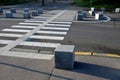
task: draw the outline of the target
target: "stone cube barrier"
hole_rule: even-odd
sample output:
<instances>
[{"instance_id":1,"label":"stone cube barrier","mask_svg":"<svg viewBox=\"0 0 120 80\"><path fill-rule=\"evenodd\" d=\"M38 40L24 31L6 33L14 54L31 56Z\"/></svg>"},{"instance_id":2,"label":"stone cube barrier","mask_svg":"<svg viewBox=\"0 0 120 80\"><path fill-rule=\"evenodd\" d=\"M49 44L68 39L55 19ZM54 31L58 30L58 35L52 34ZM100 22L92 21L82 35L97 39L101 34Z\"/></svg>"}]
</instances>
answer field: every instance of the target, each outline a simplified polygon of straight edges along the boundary
<instances>
[{"instance_id":1,"label":"stone cube barrier","mask_svg":"<svg viewBox=\"0 0 120 80\"><path fill-rule=\"evenodd\" d=\"M0 8L0 14L3 14L3 10L4 9Z\"/></svg>"},{"instance_id":2,"label":"stone cube barrier","mask_svg":"<svg viewBox=\"0 0 120 80\"><path fill-rule=\"evenodd\" d=\"M43 10L41 9L36 10L38 11L38 14L43 14Z\"/></svg>"},{"instance_id":3,"label":"stone cube barrier","mask_svg":"<svg viewBox=\"0 0 120 80\"><path fill-rule=\"evenodd\" d=\"M14 8L12 8L10 9L11 13L16 13L16 9Z\"/></svg>"},{"instance_id":4,"label":"stone cube barrier","mask_svg":"<svg viewBox=\"0 0 120 80\"><path fill-rule=\"evenodd\" d=\"M38 12L37 11L33 11L32 14L32 16L38 16Z\"/></svg>"},{"instance_id":5,"label":"stone cube barrier","mask_svg":"<svg viewBox=\"0 0 120 80\"><path fill-rule=\"evenodd\" d=\"M24 11L25 12L29 13L29 9L27 8L25 8Z\"/></svg>"},{"instance_id":6,"label":"stone cube barrier","mask_svg":"<svg viewBox=\"0 0 120 80\"><path fill-rule=\"evenodd\" d=\"M23 14L25 19L29 19L30 17L30 13L28 12L24 12Z\"/></svg>"},{"instance_id":7,"label":"stone cube barrier","mask_svg":"<svg viewBox=\"0 0 120 80\"><path fill-rule=\"evenodd\" d=\"M79 14L84 13L82 12L84 11L80 10L76 13Z\"/></svg>"},{"instance_id":8,"label":"stone cube barrier","mask_svg":"<svg viewBox=\"0 0 120 80\"><path fill-rule=\"evenodd\" d=\"M5 14L6 18L13 18L13 13L9 12L6 12Z\"/></svg>"},{"instance_id":9,"label":"stone cube barrier","mask_svg":"<svg viewBox=\"0 0 120 80\"><path fill-rule=\"evenodd\" d=\"M94 13L95 9L94 7L93 7L91 7L91 11L93 11Z\"/></svg>"},{"instance_id":10,"label":"stone cube barrier","mask_svg":"<svg viewBox=\"0 0 120 80\"><path fill-rule=\"evenodd\" d=\"M83 16L84 18L83 14L76 14L76 20L78 21L83 20Z\"/></svg>"},{"instance_id":11,"label":"stone cube barrier","mask_svg":"<svg viewBox=\"0 0 120 80\"><path fill-rule=\"evenodd\" d=\"M120 13L120 8L116 8L115 11L116 13Z\"/></svg>"},{"instance_id":12,"label":"stone cube barrier","mask_svg":"<svg viewBox=\"0 0 120 80\"><path fill-rule=\"evenodd\" d=\"M74 45L59 45L55 50L55 67L58 68L66 69L70 69L70 70L74 68L74 62L75 60L74 47L75 49Z\"/></svg>"},{"instance_id":13,"label":"stone cube barrier","mask_svg":"<svg viewBox=\"0 0 120 80\"><path fill-rule=\"evenodd\" d=\"M103 13L96 13L95 15L95 19L98 20L103 20L104 18Z\"/></svg>"},{"instance_id":14,"label":"stone cube barrier","mask_svg":"<svg viewBox=\"0 0 120 80\"><path fill-rule=\"evenodd\" d=\"M95 11L89 11L89 13L91 16L95 16Z\"/></svg>"}]
</instances>

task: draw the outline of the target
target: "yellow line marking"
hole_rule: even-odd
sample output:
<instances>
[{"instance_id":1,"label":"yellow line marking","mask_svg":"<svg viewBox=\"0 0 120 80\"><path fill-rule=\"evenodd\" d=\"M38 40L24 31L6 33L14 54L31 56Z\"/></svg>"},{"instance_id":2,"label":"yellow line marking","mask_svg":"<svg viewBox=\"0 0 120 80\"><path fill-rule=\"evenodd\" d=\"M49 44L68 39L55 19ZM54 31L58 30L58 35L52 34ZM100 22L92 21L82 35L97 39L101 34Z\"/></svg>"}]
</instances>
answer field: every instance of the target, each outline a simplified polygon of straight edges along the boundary
<instances>
[{"instance_id":1,"label":"yellow line marking","mask_svg":"<svg viewBox=\"0 0 120 80\"><path fill-rule=\"evenodd\" d=\"M100 56L113 57L120 58L120 55L115 54L111 54L107 53L109 54L105 53L101 53L89 52L75 52L76 55L86 55L93 56L91 55L96 56Z\"/></svg>"}]
</instances>

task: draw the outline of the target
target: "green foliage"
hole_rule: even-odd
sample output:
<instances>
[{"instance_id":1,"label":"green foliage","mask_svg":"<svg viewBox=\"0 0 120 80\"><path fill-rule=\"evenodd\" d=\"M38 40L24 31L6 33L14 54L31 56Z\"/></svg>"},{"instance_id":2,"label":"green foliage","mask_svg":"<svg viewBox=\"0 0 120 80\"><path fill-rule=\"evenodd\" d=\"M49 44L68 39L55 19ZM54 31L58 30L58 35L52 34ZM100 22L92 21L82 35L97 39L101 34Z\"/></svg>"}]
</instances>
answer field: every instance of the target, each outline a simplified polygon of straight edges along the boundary
<instances>
[{"instance_id":1,"label":"green foliage","mask_svg":"<svg viewBox=\"0 0 120 80\"><path fill-rule=\"evenodd\" d=\"M108 0L74 0L74 4L78 6L83 6L90 7L91 6L99 8L104 7L110 9L108 8L113 8L120 7L119 0L110 0L112 1Z\"/></svg>"}]
</instances>

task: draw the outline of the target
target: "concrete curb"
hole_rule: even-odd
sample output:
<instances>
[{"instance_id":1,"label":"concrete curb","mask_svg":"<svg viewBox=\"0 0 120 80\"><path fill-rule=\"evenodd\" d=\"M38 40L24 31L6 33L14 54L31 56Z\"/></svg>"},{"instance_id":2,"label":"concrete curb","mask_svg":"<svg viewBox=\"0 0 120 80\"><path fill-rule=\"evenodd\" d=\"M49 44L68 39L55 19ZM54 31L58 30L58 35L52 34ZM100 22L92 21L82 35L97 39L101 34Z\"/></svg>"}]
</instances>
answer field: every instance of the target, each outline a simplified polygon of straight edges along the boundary
<instances>
[{"instance_id":1,"label":"concrete curb","mask_svg":"<svg viewBox=\"0 0 120 80\"><path fill-rule=\"evenodd\" d=\"M80 55L91 56L95 56L108 57L116 58L120 58L120 55L107 53L102 53L90 52L75 52L76 55Z\"/></svg>"}]
</instances>

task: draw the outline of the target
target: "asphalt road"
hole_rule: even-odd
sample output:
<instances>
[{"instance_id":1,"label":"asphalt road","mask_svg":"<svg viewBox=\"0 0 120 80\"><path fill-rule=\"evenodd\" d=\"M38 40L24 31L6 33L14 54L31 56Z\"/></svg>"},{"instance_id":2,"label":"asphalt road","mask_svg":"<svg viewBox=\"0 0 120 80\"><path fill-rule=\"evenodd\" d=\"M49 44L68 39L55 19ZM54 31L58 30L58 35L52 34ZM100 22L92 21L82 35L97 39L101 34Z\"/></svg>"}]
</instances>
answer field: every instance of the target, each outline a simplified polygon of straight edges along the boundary
<instances>
[{"instance_id":1,"label":"asphalt road","mask_svg":"<svg viewBox=\"0 0 120 80\"><path fill-rule=\"evenodd\" d=\"M63 44L72 44L76 46L76 50L74 51L89 51L98 52L113 53L120 53L120 34L119 36L120 32L120 28L118 26L117 28L112 26L110 23L112 22L105 23L101 23L97 24L87 23L73 22L72 27L71 26L70 30L65 38L63 42Z\"/></svg>"}]
</instances>

